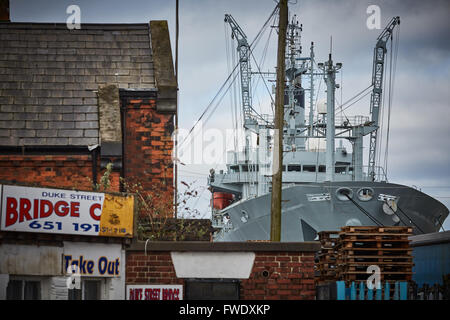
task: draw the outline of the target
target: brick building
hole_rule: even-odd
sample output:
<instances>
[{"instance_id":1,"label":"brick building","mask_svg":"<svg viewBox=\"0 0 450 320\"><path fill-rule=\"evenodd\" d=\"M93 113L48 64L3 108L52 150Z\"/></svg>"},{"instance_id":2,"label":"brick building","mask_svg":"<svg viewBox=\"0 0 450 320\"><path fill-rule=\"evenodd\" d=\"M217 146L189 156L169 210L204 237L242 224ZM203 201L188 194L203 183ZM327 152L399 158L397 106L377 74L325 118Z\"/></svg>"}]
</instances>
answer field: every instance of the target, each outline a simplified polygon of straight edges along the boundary
<instances>
[{"instance_id":1,"label":"brick building","mask_svg":"<svg viewBox=\"0 0 450 320\"><path fill-rule=\"evenodd\" d=\"M50 186L91 189L93 181L97 183L107 163L113 162L112 191L120 191L119 176L141 182L144 188L164 180L163 188L170 198L173 192L171 155L177 92L172 60L167 21L151 21L150 24L83 24L81 30L68 30L65 24L21 23L0 22L0 180L11 182L24 182Z\"/></svg>"},{"instance_id":2,"label":"brick building","mask_svg":"<svg viewBox=\"0 0 450 320\"><path fill-rule=\"evenodd\" d=\"M99 182L108 164L113 163L110 192L125 191L125 185L119 178L142 184L144 190L157 187L170 204L173 195L172 140L177 93L167 21L152 21L148 24L82 24L81 29L68 30L65 24L43 23L13 23L0 20L0 185L21 185L92 191L93 184ZM0 231L0 298L69 299L67 298L124 299L125 271L125 247L130 244L130 239L104 236L57 234L45 230L36 233ZM83 278L83 294L75 294L67 289L62 265L77 261L80 265L84 256L94 263L102 258L103 253L112 273L108 277L106 272Z\"/></svg>"}]
</instances>

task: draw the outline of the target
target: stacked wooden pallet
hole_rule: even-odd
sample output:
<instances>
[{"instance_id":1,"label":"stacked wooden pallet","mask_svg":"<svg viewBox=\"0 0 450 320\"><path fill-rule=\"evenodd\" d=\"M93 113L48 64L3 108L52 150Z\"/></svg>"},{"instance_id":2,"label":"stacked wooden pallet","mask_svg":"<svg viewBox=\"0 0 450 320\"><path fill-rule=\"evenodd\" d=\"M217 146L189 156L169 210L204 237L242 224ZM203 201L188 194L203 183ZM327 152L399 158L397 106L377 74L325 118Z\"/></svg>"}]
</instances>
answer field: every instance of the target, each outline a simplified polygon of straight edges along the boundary
<instances>
[{"instance_id":1,"label":"stacked wooden pallet","mask_svg":"<svg viewBox=\"0 0 450 320\"><path fill-rule=\"evenodd\" d=\"M388 227L358 226L350 226L341 228L339 235L339 241L335 248L338 252L337 264L338 268L338 278L348 282L352 281L365 280L372 274L367 272L369 266L378 266L380 271L381 281L411 281L413 264L412 249L410 246L408 237L412 234L412 228L408 227Z\"/></svg>"},{"instance_id":2,"label":"stacked wooden pallet","mask_svg":"<svg viewBox=\"0 0 450 320\"><path fill-rule=\"evenodd\" d=\"M348 226L341 228L341 231L327 231L319 232L319 237L322 247L319 253L316 265L318 283L322 282L342 280L347 282L367 280L371 274L367 272L369 266L377 266L380 271L380 281L411 281L413 264L412 250L409 244L408 238L412 233L412 228L408 227L388 227L366 226Z\"/></svg>"},{"instance_id":3,"label":"stacked wooden pallet","mask_svg":"<svg viewBox=\"0 0 450 320\"><path fill-rule=\"evenodd\" d=\"M321 242L321 250L317 253L316 274L317 275L316 279L318 283L326 282L331 281L335 281L337 274L337 258L338 254L336 250L337 243L339 240L339 231L323 231L318 233L320 244Z\"/></svg>"}]
</instances>

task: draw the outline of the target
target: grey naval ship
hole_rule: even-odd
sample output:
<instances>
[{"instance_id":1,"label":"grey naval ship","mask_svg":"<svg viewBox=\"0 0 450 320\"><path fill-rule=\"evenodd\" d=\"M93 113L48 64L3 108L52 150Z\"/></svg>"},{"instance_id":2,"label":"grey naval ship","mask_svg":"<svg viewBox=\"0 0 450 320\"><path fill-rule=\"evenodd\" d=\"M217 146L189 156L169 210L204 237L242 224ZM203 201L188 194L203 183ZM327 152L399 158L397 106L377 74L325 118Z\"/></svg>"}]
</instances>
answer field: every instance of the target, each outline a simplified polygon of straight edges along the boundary
<instances>
[{"instance_id":1,"label":"grey naval ship","mask_svg":"<svg viewBox=\"0 0 450 320\"><path fill-rule=\"evenodd\" d=\"M342 63L334 63L330 52L327 61L317 63L312 42L308 54L303 56L300 42L302 27L295 15L289 18L287 33L285 66L286 84L284 104L283 157L283 172L281 241L309 241L317 239L317 233L326 230L338 230L343 226L412 226L415 234L438 232L449 212L442 203L415 188L389 182L382 167L377 160L382 102L388 46L396 40L394 31L400 22L400 17L394 17L376 39L373 58L370 106L370 115L350 117L339 115L335 107L336 75L342 67ZM216 172L212 168L208 180L208 187L211 192L212 222L219 231L215 233L214 241L233 241L266 240L270 239L271 174L275 169L272 163L273 132L273 116L256 113L252 105L252 77L259 72L252 72L250 64L252 48L244 32L231 15L225 15L225 21L231 29L233 38L237 43L239 72L245 145L241 150L228 151L226 169ZM326 100L315 101L318 77L326 84ZM368 165L363 165L363 139L366 135L370 138ZM326 149L307 147L313 139L326 139ZM342 138L350 142L351 153L342 145ZM309 91L309 107L305 105L305 93ZM305 115L305 108L309 108L308 120ZM335 141L340 139L340 143L336 146Z\"/></svg>"}]
</instances>

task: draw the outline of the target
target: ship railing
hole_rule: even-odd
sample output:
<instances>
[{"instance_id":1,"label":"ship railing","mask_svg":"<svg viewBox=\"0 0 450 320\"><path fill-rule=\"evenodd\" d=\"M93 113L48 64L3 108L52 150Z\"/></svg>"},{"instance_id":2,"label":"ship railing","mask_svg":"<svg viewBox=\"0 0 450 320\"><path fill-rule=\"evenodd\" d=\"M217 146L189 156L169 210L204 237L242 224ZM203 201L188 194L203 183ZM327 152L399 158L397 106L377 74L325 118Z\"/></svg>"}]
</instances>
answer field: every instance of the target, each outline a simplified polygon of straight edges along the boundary
<instances>
[{"instance_id":1,"label":"ship railing","mask_svg":"<svg viewBox=\"0 0 450 320\"><path fill-rule=\"evenodd\" d=\"M348 116L338 115L336 116L335 117L335 125L340 126L357 126L366 124L371 119L367 116L358 115L352 116Z\"/></svg>"},{"instance_id":2,"label":"ship railing","mask_svg":"<svg viewBox=\"0 0 450 320\"><path fill-rule=\"evenodd\" d=\"M387 175L385 171L384 167L380 166L375 166L374 169L374 181L382 181L387 182L388 180ZM366 176L368 180L372 180L372 176L370 172L369 171L369 166L363 166L364 174L365 178Z\"/></svg>"},{"instance_id":3,"label":"ship railing","mask_svg":"<svg viewBox=\"0 0 450 320\"><path fill-rule=\"evenodd\" d=\"M261 124L266 125L273 125L274 121L274 116L270 114L261 114L260 118L258 122Z\"/></svg>"}]
</instances>

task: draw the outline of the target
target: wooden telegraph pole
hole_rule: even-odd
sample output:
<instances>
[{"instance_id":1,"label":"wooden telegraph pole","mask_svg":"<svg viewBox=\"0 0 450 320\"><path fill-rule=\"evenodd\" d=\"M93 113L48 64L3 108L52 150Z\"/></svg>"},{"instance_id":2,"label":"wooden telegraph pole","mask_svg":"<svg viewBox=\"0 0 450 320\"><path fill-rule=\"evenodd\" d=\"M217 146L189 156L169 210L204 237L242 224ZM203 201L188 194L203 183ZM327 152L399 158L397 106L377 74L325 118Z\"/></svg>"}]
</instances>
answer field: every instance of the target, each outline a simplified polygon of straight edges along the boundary
<instances>
[{"instance_id":1,"label":"wooden telegraph pole","mask_svg":"<svg viewBox=\"0 0 450 320\"><path fill-rule=\"evenodd\" d=\"M179 33L179 0L176 0L176 42L175 47L176 45L175 54L175 70L177 89L177 96L175 120L175 133L174 137L175 141L174 142L175 146L174 150L175 154L174 161L175 172L174 187L174 216L176 220L178 217L178 138L177 140L178 132L179 115L178 104L178 93L179 87L178 80L178 55Z\"/></svg>"},{"instance_id":2,"label":"wooden telegraph pole","mask_svg":"<svg viewBox=\"0 0 450 320\"><path fill-rule=\"evenodd\" d=\"M278 40L277 63L276 91L275 102L274 144L273 157L273 170L272 183L271 206L271 227L270 240L279 242L281 239L281 211L282 189L282 169L283 147L283 133L284 111L285 74L285 59L286 37L288 17L288 13L287 0L280 0L279 5L279 25Z\"/></svg>"}]
</instances>

